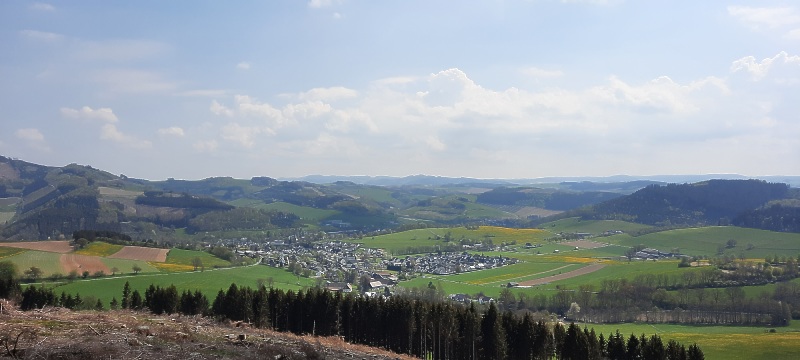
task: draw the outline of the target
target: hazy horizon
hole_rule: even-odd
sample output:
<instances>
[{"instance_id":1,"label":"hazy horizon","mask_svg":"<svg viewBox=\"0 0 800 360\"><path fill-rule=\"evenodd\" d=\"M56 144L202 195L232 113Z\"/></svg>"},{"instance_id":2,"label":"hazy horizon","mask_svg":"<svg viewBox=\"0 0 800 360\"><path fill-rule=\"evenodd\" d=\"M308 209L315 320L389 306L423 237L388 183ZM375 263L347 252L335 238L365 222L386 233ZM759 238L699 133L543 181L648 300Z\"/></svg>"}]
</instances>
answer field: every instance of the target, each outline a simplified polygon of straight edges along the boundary
<instances>
[{"instance_id":1,"label":"hazy horizon","mask_svg":"<svg viewBox=\"0 0 800 360\"><path fill-rule=\"evenodd\" d=\"M0 109L0 154L54 167L75 163L143 179L199 179L218 176L294 178L317 174L402 177L416 174L483 179L531 179L549 177L584 177L725 174L751 176L800 176L800 45L800 7L782 1L708 2L635 2L622 0L385 2L349 0L315 0L283 2L230 2L0 1Z\"/></svg>"}]
</instances>

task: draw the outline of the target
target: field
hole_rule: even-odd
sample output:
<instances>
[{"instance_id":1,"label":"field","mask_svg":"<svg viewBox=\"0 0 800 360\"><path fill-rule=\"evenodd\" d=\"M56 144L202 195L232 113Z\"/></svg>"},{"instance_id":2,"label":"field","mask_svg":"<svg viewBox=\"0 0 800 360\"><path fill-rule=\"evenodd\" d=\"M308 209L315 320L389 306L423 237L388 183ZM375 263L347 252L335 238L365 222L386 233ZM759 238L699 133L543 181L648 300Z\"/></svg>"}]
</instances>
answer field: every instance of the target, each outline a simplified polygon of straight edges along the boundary
<instances>
[{"instance_id":1,"label":"field","mask_svg":"<svg viewBox=\"0 0 800 360\"><path fill-rule=\"evenodd\" d=\"M19 254L26 251L26 249L15 248L7 247L0 247L0 259L1 259L15 255Z\"/></svg>"},{"instance_id":2,"label":"field","mask_svg":"<svg viewBox=\"0 0 800 360\"><path fill-rule=\"evenodd\" d=\"M170 250L169 249L153 248L133 246L125 246L117 252L109 256L109 258L122 259L136 260L156 262L165 262L167 258L167 254Z\"/></svg>"},{"instance_id":3,"label":"field","mask_svg":"<svg viewBox=\"0 0 800 360\"><path fill-rule=\"evenodd\" d=\"M73 271L80 273L87 271L91 274L101 271L106 274L110 274L110 269L102 261L100 257L93 256L70 254L62 254L59 259L60 266L63 273L69 273Z\"/></svg>"},{"instance_id":4,"label":"field","mask_svg":"<svg viewBox=\"0 0 800 360\"><path fill-rule=\"evenodd\" d=\"M568 218L543 224L539 227L553 233L566 232L568 233L581 232L591 233L596 235L609 230L619 230L625 232L631 232L649 228L650 226L623 221L611 220L582 220L579 218Z\"/></svg>"},{"instance_id":5,"label":"field","mask_svg":"<svg viewBox=\"0 0 800 360\"><path fill-rule=\"evenodd\" d=\"M69 242L70 241L33 241L29 242L6 242L0 243L0 246L11 247L26 249L60 253L67 253L73 251L73 249Z\"/></svg>"},{"instance_id":6,"label":"field","mask_svg":"<svg viewBox=\"0 0 800 360\"><path fill-rule=\"evenodd\" d=\"M120 245L117 245L99 241L95 241L88 244L82 249L74 251L75 254L93 256L98 256L103 257L111 255L119 251L124 246Z\"/></svg>"},{"instance_id":7,"label":"field","mask_svg":"<svg viewBox=\"0 0 800 360\"><path fill-rule=\"evenodd\" d=\"M0 224L4 224L9 221L14 217L15 213L16 212L0 212Z\"/></svg>"},{"instance_id":8,"label":"field","mask_svg":"<svg viewBox=\"0 0 800 360\"><path fill-rule=\"evenodd\" d=\"M728 326L698 326L663 324L610 324L606 325L592 324L586 324L587 327L593 327L596 331L607 335L618 330L625 336L657 333L665 343L671 339L678 341L686 345L697 343L703 351L706 359L795 359L800 358L800 326L796 325L780 328L775 328L776 333L769 333L770 328L758 327Z\"/></svg>"},{"instance_id":9,"label":"field","mask_svg":"<svg viewBox=\"0 0 800 360\"><path fill-rule=\"evenodd\" d=\"M635 237L625 234L603 238L604 240L625 246L643 245L665 251L670 251L674 248L679 248L681 253L693 255L716 256L719 246L724 247L728 240L736 240L736 247L723 249L725 254L738 257L742 255L747 258L761 258L773 255L790 255L795 256L800 254L800 233L781 233L762 230L727 226L729 227L711 227L680 229L654 233ZM752 250L747 250L749 244L753 245Z\"/></svg>"},{"instance_id":10,"label":"field","mask_svg":"<svg viewBox=\"0 0 800 360\"><path fill-rule=\"evenodd\" d=\"M243 267L216 269L192 272L174 273L144 274L118 277L114 277L76 281L55 287L55 292L60 295L61 291L72 294L80 293L82 297L89 295L97 297L107 304L115 297L120 300L123 287L126 281L130 283L132 289L139 290L142 295L150 284L165 287L175 285L179 292L186 290L200 290L208 297L209 301L213 301L219 290L225 290L233 283L242 286L257 287L260 279L266 286L271 278L275 287L295 290L314 285L314 280L306 278L298 277L283 269L274 268L262 265L256 265Z\"/></svg>"},{"instance_id":11,"label":"field","mask_svg":"<svg viewBox=\"0 0 800 360\"><path fill-rule=\"evenodd\" d=\"M65 274L61 268L60 261L61 254L53 252L33 251L24 251L24 252L11 256L3 258L3 261L10 261L15 264L20 274L27 269L34 266L42 270L45 277L54 274L54 273Z\"/></svg>"}]
</instances>

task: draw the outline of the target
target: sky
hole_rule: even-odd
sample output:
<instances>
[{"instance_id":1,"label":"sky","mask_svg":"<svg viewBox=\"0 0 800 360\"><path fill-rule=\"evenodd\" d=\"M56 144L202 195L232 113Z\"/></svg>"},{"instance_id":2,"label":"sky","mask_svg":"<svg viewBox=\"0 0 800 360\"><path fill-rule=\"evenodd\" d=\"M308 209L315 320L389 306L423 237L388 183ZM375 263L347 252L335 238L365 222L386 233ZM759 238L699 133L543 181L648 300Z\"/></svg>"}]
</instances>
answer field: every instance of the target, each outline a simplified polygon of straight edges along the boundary
<instances>
[{"instance_id":1,"label":"sky","mask_svg":"<svg viewBox=\"0 0 800 360\"><path fill-rule=\"evenodd\" d=\"M277 178L310 175L428 175L482 178L688 174L800 175L800 5L793 1L682 1L582 0L390 1L355 0L193 1L30 1L0 0L0 155L55 167L75 163L129 176L153 180L267 176Z\"/></svg>"}]
</instances>

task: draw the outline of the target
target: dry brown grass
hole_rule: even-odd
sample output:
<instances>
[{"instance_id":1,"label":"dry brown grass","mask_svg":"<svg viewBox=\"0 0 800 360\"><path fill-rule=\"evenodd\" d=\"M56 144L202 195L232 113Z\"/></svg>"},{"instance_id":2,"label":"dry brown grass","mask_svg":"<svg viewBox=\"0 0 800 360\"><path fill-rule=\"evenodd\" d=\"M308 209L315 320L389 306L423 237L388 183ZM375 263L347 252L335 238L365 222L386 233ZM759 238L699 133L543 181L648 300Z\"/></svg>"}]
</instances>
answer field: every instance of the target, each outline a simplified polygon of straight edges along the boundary
<instances>
[{"instance_id":1,"label":"dry brown grass","mask_svg":"<svg viewBox=\"0 0 800 360\"><path fill-rule=\"evenodd\" d=\"M253 328L242 323L217 322L209 318L173 315L158 316L148 313L119 310L99 312L91 311L72 311L61 308L52 308L23 312L5 300L0 300L3 309L0 315L0 342L5 338L10 339L9 344L16 344L16 357L35 359L184 359L351 359L414 359L407 356L365 346L349 344L336 337L323 337L301 336ZM0 345L0 356L7 355ZM19 341L13 342L19 334Z\"/></svg>"},{"instance_id":2,"label":"dry brown grass","mask_svg":"<svg viewBox=\"0 0 800 360\"><path fill-rule=\"evenodd\" d=\"M124 246L122 249L107 257L112 258L147 261L154 262L165 262L169 249L150 248L134 246Z\"/></svg>"}]
</instances>

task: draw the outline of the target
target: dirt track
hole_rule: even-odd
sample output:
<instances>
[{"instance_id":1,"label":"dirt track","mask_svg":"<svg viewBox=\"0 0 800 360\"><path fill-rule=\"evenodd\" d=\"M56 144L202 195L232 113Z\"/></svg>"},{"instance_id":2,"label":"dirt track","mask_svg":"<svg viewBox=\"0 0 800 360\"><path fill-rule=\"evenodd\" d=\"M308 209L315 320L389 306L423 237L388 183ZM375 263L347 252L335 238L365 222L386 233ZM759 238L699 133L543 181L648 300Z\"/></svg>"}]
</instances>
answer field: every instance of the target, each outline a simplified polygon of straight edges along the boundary
<instances>
[{"instance_id":1,"label":"dirt track","mask_svg":"<svg viewBox=\"0 0 800 360\"><path fill-rule=\"evenodd\" d=\"M600 264L592 264L582 268L564 273L537 279L521 282L518 284L521 286L534 286L571 278L591 273L601 269L606 265Z\"/></svg>"}]
</instances>

